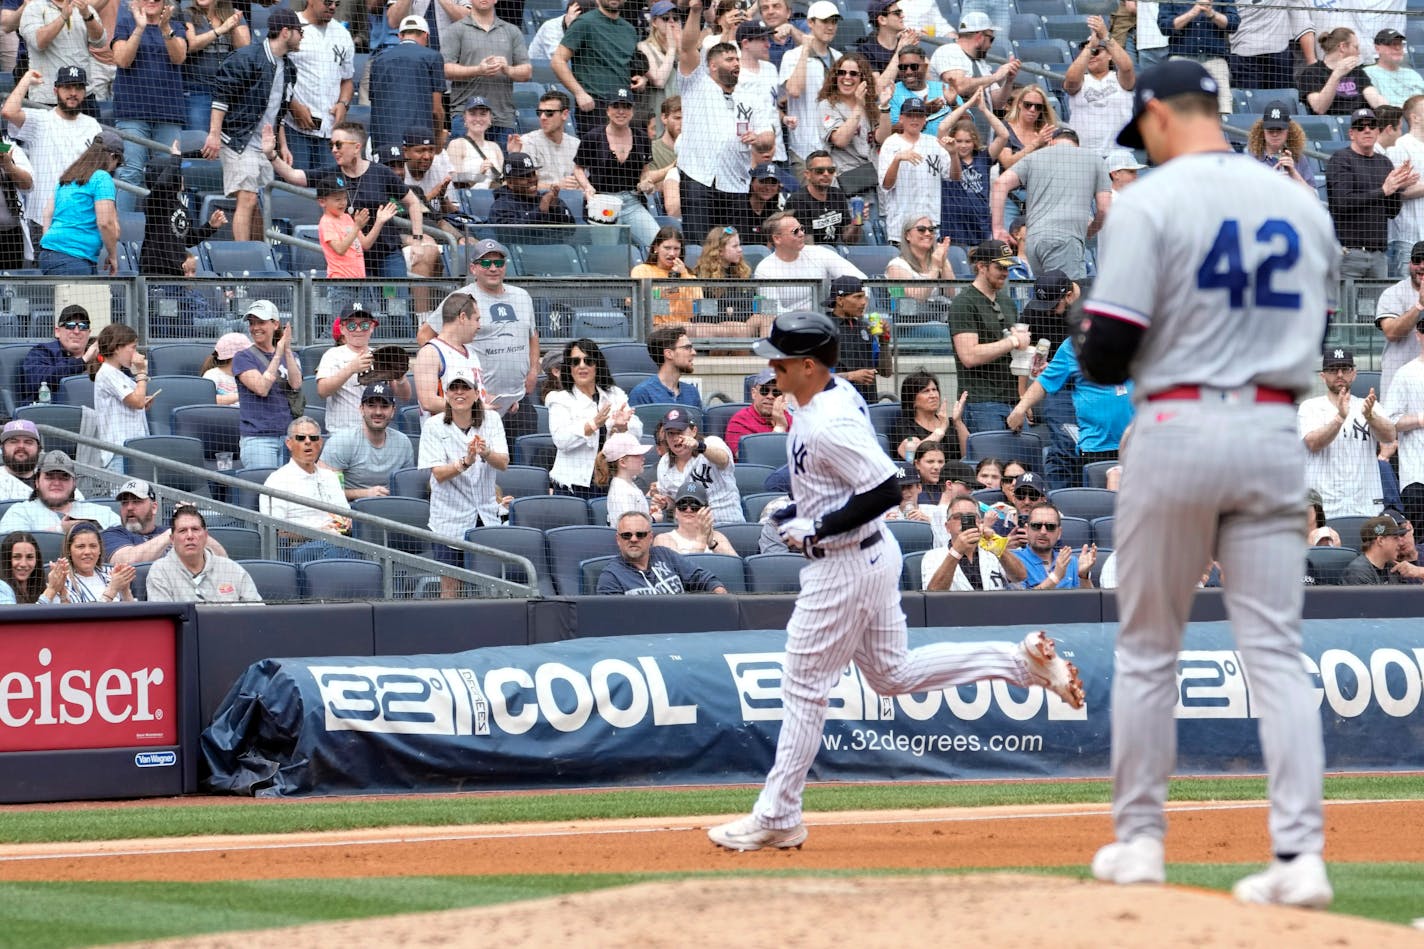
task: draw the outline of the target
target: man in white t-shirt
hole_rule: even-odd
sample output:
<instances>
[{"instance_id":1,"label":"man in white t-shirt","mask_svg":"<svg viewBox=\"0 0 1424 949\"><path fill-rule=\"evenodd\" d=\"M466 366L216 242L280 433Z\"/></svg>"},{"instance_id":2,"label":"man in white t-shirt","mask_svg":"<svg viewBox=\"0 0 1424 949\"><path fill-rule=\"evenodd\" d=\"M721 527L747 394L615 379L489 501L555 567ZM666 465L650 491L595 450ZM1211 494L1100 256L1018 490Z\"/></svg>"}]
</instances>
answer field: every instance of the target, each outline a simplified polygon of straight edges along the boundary
<instances>
[{"instance_id":1,"label":"man in white t-shirt","mask_svg":"<svg viewBox=\"0 0 1424 949\"><path fill-rule=\"evenodd\" d=\"M26 109L22 106L28 90L44 79L38 71L31 70L22 77L6 100L0 114L9 125L9 136L24 142L32 168L31 198L25 204L24 214L33 242L37 244L51 210L54 195L60 176L100 133L99 123L81 111L86 92L87 75L84 69L76 66L64 66L57 71L54 88L57 104L49 110Z\"/></svg>"},{"instance_id":2,"label":"man in white t-shirt","mask_svg":"<svg viewBox=\"0 0 1424 949\"><path fill-rule=\"evenodd\" d=\"M995 39L994 25L988 15L982 12L974 11L963 14L956 40L941 46L933 55L930 62L931 72L952 88L961 99L966 99L980 88L987 87L995 109L1005 108L1014 79L1021 65L1017 58L1011 58L996 69L991 69L984 61Z\"/></svg>"},{"instance_id":3,"label":"man in white t-shirt","mask_svg":"<svg viewBox=\"0 0 1424 949\"><path fill-rule=\"evenodd\" d=\"M815 286L764 286L758 292L776 303L779 312L802 310L818 310L819 285L821 281L841 276L852 276L864 279L865 274L830 248L806 243L805 227L791 213L779 212L770 216L763 224L763 231L769 234L773 252L757 265L753 276L759 281L781 279L799 279L816 282Z\"/></svg>"},{"instance_id":4,"label":"man in white t-shirt","mask_svg":"<svg viewBox=\"0 0 1424 949\"><path fill-rule=\"evenodd\" d=\"M1350 393L1357 374L1353 354L1342 348L1334 347L1326 350L1322 362L1321 377L1327 388L1327 394L1305 400L1298 408L1298 430L1307 450L1306 485L1319 493L1326 519L1345 516L1375 516L1383 506L1383 492L1378 456L1380 444L1394 441L1395 425L1376 408L1377 394L1372 389L1363 399Z\"/></svg>"},{"instance_id":5,"label":"man in white t-shirt","mask_svg":"<svg viewBox=\"0 0 1424 949\"><path fill-rule=\"evenodd\" d=\"M1415 243L1424 239L1424 183L1405 189L1399 212L1388 222L1388 263L1390 277L1405 277L1410 249ZM1410 129L1381 150L1398 166L1408 159L1415 168L1424 167L1424 95L1414 95L1405 100L1402 111Z\"/></svg>"},{"instance_id":6,"label":"man in white t-shirt","mask_svg":"<svg viewBox=\"0 0 1424 949\"><path fill-rule=\"evenodd\" d=\"M569 117L570 103L566 93L556 90L545 91L538 102L536 112L539 128L519 136L510 136L509 151L522 151L533 157L538 168L538 185L541 190L557 185L561 189L579 189L579 184L574 175L574 160L580 144L580 138L565 131L565 125Z\"/></svg>"},{"instance_id":7,"label":"man in white t-shirt","mask_svg":"<svg viewBox=\"0 0 1424 949\"><path fill-rule=\"evenodd\" d=\"M805 157L823 146L823 134L817 102L827 72L834 67L841 54L830 46L841 19L839 8L829 0L814 0L807 12L808 33L797 48L786 53L780 65L779 76L787 101L787 115L795 121L788 134L788 159L799 173Z\"/></svg>"},{"instance_id":8,"label":"man in white t-shirt","mask_svg":"<svg viewBox=\"0 0 1424 949\"><path fill-rule=\"evenodd\" d=\"M1398 369L1420 355L1420 343L1414 328L1424 314L1424 240L1415 243L1409 253L1405 278L1382 292L1376 307L1375 323L1385 337L1380 363L1381 372L1380 393L1382 398L1388 394L1394 376Z\"/></svg>"},{"instance_id":9,"label":"man in white t-shirt","mask_svg":"<svg viewBox=\"0 0 1424 949\"><path fill-rule=\"evenodd\" d=\"M1102 154L1115 143L1116 136L1132 115L1132 93L1136 79L1131 57L1109 34L1101 16L1088 16L1088 23L1092 36L1081 44L1079 53L1067 70L1063 82L1064 91L1069 95L1070 113L1082 147L1096 154Z\"/></svg>"},{"instance_id":10,"label":"man in white t-shirt","mask_svg":"<svg viewBox=\"0 0 1424 949\"><path fill-rule=\"evenodd\" d=\"M323 439L318 422L307 416L302 416L290 422L285 443L292 459L274 472L264 482L265 487L304 497L345 511L351 508L335 471L318 465ZM354 552L324 540L322 535L341 535L350 532L350 518L263 494L259 500L260 512L304 530L279 532L279 558L299 565L322 558L352 558Z\"/></svg>"},{"instance_id":11,"label":"man in white t-shirt","mask_svg":"<svg viewBox=\"0 0 1424 949\"><path fill-rule=\"evenodd\" d=\"M1395 374L1383 401L1384 414L1394 423L1398 441L1399 481L1402 490L1415 483L1424 483L1424 354L1400 367ZM1424 332L1424 323L1416 323L1414 331L1416 336Z\"/></svg>"}]
</instances>

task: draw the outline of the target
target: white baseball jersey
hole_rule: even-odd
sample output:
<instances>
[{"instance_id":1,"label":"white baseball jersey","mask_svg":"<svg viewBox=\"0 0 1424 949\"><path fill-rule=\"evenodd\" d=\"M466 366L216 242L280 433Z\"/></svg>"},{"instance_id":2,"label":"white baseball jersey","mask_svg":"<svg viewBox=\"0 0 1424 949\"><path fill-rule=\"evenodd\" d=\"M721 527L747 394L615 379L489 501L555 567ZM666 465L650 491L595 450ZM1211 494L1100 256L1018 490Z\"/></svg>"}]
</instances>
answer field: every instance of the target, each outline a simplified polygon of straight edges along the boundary
<instances>
[{"instance_id":1,"label":"white baseball jersey","mask_svg":"<svg viewBox=\"0 0 1424 949\"><path fill-rule=\"evenodd\" d=\"M1405 241L1411 245L1424 237L1424 197L1403 199L1399 212L1388 223L1388 241ZM1397 167L1407 160L1416 168L1424 167L1424 141L1410 133L1399 137L1394 146L1382 149Z\"/></svg>"},{"instance_id":2,"label":"white baseball jersey","mask_svg":"<svg viewBox=\"0 0 1424 949\"><path fill-rule=\"evenodd\" d=\"M929 217L934 224L939 224L943 180L951 175L951 162L949 156L933 135L920 134L912 144L902 132L889 136L881 148L877 171L880 183L877 188L886 221L886 233L898 240L907 222L919 217ZM917 164L906 161L900 163L894 188L883 187L886 173L898 153L912 150L922 156L923 160Z\"/></svg>"},{"instance_id":3,"label":"white baseball jersey","mask_svg":"<svg viewBox=\"0 0 1424 949\"><path fill-rule=\"evenodd\" d=\"M1351 400L1349 413L1336 437L1319 451L1307 453L1306 484L1320 493L1326 518L1345 516L1375 516L1382 508L1381 475L1377 458L1378 444L1362 412L1363 400L1355 395ZM1325 395L1303 401L1298 410L1298 431L1302 437L1332 421L1339 414L1336 405Z\"/></svg>"},{"instance_id":4,"label":"white baseball jersey","mask_svg":"<svg viewBox=\"0 0 1424 949\"><path fill-rule=\"evenodd\" d=\"M787 114L796 118L796 125L788 135L787 147L799 157L803 159L812 152L825 147L825 138L817 98L824 82L826 71L841 58L841 52L830 48L825 59L809 54L808 46L802 45L787 51L782 60L779 72L779 81L783 89L803 56L810 56L806 63L804 92L801 96L787 97Z\"/></svg>"},{"instance_id":5,"label":"white baseball jersey","mask_svg":"<svg viewBox=\"0 0 1424 949\"><path fill-rule=\"evenodd\" d=\"M1380 387L1375 394L1382 402L1397 370L1420 354L1420 346L1417 334L1411 330L1398 342L1385 339L1380 361L1381 374ZM1410 277L1406 277L1383 292L1376 306L1376 326L1383 318L1397 318L1419 302L1419 288L1415 287Z\"/></svg>"},{"instance_id":6,"label":"white baseball jersey","mask_svg":"<svg viewBox=\"0 0 1424 949\"><path fill-rule=\"evenodd\" d=\"M1417 359L1401 367L1396 373L1383 402L1383 412L1396 423L1402 415L1424 413L1424 361ZM1417 482L1424 482L1424 428L1403 432L1398 436L1399 482L1402 488Z\"/></svg>"},{"instance_id":7,"label":"white baseball jersey","mask_svg":"<svg viewBox=\"0 0 1424 949\"><path fill-rule=\"evenodd\" d=\"M751 155L750 146L742 143L736 133L737 122L747 122L750 131L759 133L773 129L777 121L774 105L757 87L737 88L729 95L712 79L704 62L690 75L678 75L686 120L676 144L679 173L703 184L724 192L745 193L750 186Z\"/></svg>"},{"instance_id":8,"label":"white baseball jersey","mask_svg":"<svg viewBox=\"0 0 1424 949\"><path fill-rule=\"evenodd\" d=\"M500 524L498 505L495 495L497 472L485 461L478 458L468 469L455 477L441 482L431 475L428 527L430 531L455 540L462 540L466 531L480 525L493 526ZM443 415L427 417L422 424L418 467L429 470L439 465L461 462L468 454L470 440L477 434L483 437L491 453L507 455L509 451L500 417L494 411L484 411L481 426L465 430L453 423L447 424Z\"/></svg>"},{"instance_id":9,"label":"white baseball jersey","mask_svg":"<svg viewBox=\"0 0 1424 949\"><path fill-rule=\"evenodd\" d=\"M1316 197L1250 157L1225 151L1177 157L1120 195L1099 239L1099 275L1086 308L1142 327L1146 332L1132 364L1135 403L1140 406L1147 396L1182 384L1234 389L1250 384L1301 393L1311 390L1328 312L1333 309L1341 255L1331 220ZM1182 202L1181 194L1201 192L1202 182L1209 182L1214 202ZM1291 274L1322 274L1325 280L1298 281ZM1213 209L1225 206L1237 216L1222 220Z\"/></svg>"},{"instance_id":10,"label":"white baseball jersey","mask_svg":"<svg viewBox=\"0 0 1424 949\"><path fill-rule=\"evenodd\" d=\"M658 465L658 484L660 491L670 497L674 497L688 478L702 485L707 492L709 504L713 511L714 525L720 525L746 522L735 476L735 461L730 461L722 469L703 456L693 456L681 470L675 466L670 453L661 458ZM715 436L705 436L705 441L732 454L723 441Z\"/></svg>"},{"instance_id":11,"label":"white baseball jersey","mask_svg":"<svg viewBox=\"0 0 1424 949\"><path fill-rule=\"evenodd\" d=\"M787 440L787 458L798 515L814 520L843 507L852 495L868 492L898 473L895 464L879 447L864 400L851 384L837 376L828 388L818 392L808 405L795 407L795 424ZM880 521L874 520L849 533L831 538L829 543L835 547L856 543L881 529Z\"/></svg>"}]
</instances>

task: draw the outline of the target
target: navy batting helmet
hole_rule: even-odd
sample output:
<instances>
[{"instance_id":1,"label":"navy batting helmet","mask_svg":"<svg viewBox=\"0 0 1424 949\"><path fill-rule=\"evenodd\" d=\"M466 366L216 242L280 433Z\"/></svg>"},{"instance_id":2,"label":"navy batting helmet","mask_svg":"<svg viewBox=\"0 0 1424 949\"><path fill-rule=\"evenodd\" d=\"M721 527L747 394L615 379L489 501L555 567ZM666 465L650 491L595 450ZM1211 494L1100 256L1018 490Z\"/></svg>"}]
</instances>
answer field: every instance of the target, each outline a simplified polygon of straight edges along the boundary
<instances>
[{"instance_id":1,"label":"navy batting helmet","mask_svg":"<svg viewBox=\"0 0 1424 949\"><path fill-rule=\"evenodd\" d=\"M752 347L755 354L770 359L809 357L816 359L828 367L833 367L838 359L838 333L834 321L827 315L811 311L794 311L778 315L771 326L768 338L756 341Z\"/></svg>"}]
</instances>

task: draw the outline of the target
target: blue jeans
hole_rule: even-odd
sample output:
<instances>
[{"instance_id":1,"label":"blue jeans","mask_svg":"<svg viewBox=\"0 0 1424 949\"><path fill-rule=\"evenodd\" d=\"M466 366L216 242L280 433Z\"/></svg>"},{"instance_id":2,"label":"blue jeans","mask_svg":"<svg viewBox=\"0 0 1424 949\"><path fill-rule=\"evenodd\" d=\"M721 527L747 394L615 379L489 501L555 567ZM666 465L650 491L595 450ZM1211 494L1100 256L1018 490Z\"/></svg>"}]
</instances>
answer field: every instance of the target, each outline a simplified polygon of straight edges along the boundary
<instances>
[{"instance_id":1,"label":"blue jeans","mask_svg":"<svg viewBox=\"0 0 1424 949\"><path fill-rule=\"evenodd\" d=\"M1390 279L1401 279L1407 275L1413 243L1409 241L1389 241L1387 250L1388 262L1388 274Z\"/></svg>"},{"instance_id":2,"label":"blue jeans","mask_svg":"<svg viewBox=\"0 0 1424 949\"><path fill-rule=\"evenodd\" d=\"M182 129L177 123L148 121L136 119L124 119L116 121L116 127L121 131L133 132L163 144L165 153L172 142L180 138ZM149 150L145 147L126 140L124 144L124 160L117 172L117 179L142 188L145 178L145 170L149 157ZM137 207L137 195L121 189L116 193L116 206L118 211L134 211Z\"/></svg>"},{"instance_id":3,"label":"blue jeans","mask_svg":"<svg viewBox=\"0 0 1424 949\"><path fill-rule=\"evenodd\" d=\"M93 275L97 273L97 262L41 247L38 252L38 264L45 276L72 276Z\"/></svg>"},{"instance_id":4,"label":"blue jeans","mask_svg":"<svg viewBox=\"0 0 1424 949\"><path fill-rule=\"evenodd\" d=\"M390 278L404 278L409 276L404 256L402 250L395 250L382 262L379 276ZM372 276L368 272L368 277Z\"/></svg>"},{"instance_id":5,"label":"blue jeans","mask_svg":"<svg viewBox=\"0 0 1424 949\"><path fill-rule=\"evenodd\" d=\"M1000 431L1007 430L1006 418L1013 409L1008 403L988 401L990 402L966 402L964 413L964 421L970 433L985 431Z\"/></svg>"},{"instance_id":6,"label":"blue jeans","mask_svg":"<svg viewBox=\"0 0 1424 949\"><path fill-rule=\"evenodd\" d=\"M645 248L650 246L659 228L659 224L642 200L639 192L621 192L622 205L616 220L617 224L630 226L631 241Z\"/></svg>"},{"instance_id":7,"label":"blue jeans","mask_svg":"<svg viewBox=\"0 0 1424 949\"><path fill-rule=\"evenodd\" d=\"M337 167L330 139L304 133L287 126L285 130L286 143L292 155L292 167L315 172L331 171Z\"/></svg>"},{"instance_id":8,"label":"blue jeans","mask_svg":"<svg viewBox=\"0 0 1424 949\"><path fill-rule=\"evenodd\" d=\"M1078 446L1072 430L1067 426L1077 426L1076 413L1071 396L1065 389L1046 395L1038 408L1038 418L1048 426L1050 438L1045 461L1045 474L1052 488L1073 487L1080 486L1081 467L1078 462Z\"/></svg>"},{"instance_id":9,"label":"blue jeans","mask_svg":"<svg viewBox=\"0 0 1424 949\"><path fill-rule=\"evenodd\" d=\"M187 117L186 122L187 129L207 131L210 127L212 97L210 93L201 91L188 91L185 95Z\"/></svg>"},{"instance_id":10,"label":"blue jeans","mask_svg":"<svg viewBox=\"0 0 1424 949\"><path fill-rule=\"evenodd\" d=\"M240 459L243 468L277 468L284 464L288 457L284 438L277 436L248 436L240 438Z\"/></svg>"},{"instance_id":11,"label":"blue jeans","mask_svg":"<svg viewBox=\"0 0 1424 949\"><path fill-rule=\"evenodd\" d=\"M361 555L350 549L336 545L324 540L316 539L289 547L285 547L279 544L278 559L298 565L321 559L363 559Z\"/></svg>"}]
</instances>

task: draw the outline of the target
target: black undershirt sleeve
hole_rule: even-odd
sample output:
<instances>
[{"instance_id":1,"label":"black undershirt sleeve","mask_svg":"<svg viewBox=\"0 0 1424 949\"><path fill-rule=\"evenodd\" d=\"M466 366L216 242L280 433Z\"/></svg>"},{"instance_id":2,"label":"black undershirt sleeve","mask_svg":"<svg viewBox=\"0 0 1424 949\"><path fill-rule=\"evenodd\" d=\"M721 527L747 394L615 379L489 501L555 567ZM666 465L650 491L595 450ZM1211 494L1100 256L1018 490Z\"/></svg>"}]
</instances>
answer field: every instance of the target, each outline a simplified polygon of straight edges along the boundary
<instances>
[{"instance_id":1,"label":"black undershirt sleeve","mask_svg":"<svg viewBox=\"0 0 1424 949\"><path fill-rule=\"evenodd\" d=\"M816 535L819 540L851 531L878 518L900 502L900 490L896 476L892 475L879 485L864 493L853 495L842 508L827 514L821 518Z\"/></svg>"},{"instance_id":2,"label":"black undershirt sleeve","mask_svg":"<svg viewBox=\"0 0 1424 949\"><path fill-rule=\"evenodd\" d=\"M1097 313L1085 312L1074 335L1074 342L1080 367L1085 377L1093 382L1105 385L1115 385L1128 381L1132 360L1141 344L1145 329L1132 323Z\"/></svg>"}]
</instances>

